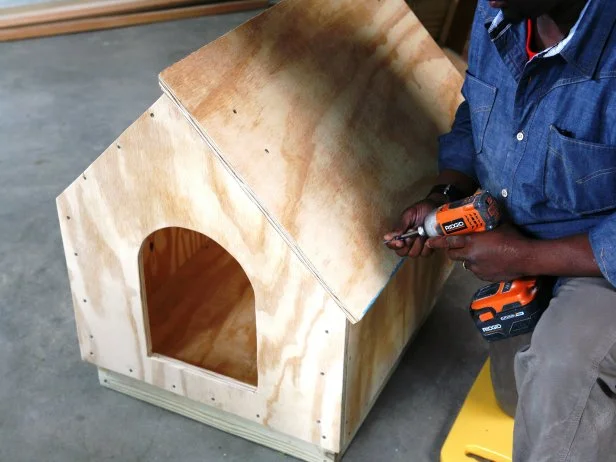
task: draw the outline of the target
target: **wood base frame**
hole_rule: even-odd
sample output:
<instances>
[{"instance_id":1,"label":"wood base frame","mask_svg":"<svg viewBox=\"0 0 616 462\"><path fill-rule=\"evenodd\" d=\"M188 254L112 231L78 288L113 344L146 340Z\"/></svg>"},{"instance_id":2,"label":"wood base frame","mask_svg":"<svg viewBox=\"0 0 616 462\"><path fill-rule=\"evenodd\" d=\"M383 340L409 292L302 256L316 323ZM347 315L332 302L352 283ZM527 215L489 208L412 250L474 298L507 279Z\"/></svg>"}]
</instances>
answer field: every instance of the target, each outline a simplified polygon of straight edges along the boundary
<instances>
[{"instance_id":1,"label":"wood base frame","mask_svg":"<svg viewBox=\"0 0 616 462\"><path fill-rule=\"evenodd\" d=\"M226 432L292 456L307 462L338 462L343 454L333 454L317 446L270 429L263 426L226 412L203 404L132 378L102 368L98 368L99 379L102 386L122 393L184 416Z\"/></svg>"}]
</instances>

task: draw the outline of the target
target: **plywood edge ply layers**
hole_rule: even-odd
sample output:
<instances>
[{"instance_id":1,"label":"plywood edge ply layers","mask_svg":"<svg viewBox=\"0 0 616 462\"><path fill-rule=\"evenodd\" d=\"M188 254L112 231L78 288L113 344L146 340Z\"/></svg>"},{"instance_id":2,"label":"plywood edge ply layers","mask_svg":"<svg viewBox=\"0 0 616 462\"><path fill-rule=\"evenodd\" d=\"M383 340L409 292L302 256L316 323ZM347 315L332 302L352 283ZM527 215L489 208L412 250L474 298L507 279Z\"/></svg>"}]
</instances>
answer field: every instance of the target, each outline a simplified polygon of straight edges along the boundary
<instances>
[{"instance_id":1,"label":"plywood edge ply layers","mask_svg":"<svg viewBox=\"0 0 616 462\"><path fill-rule=\"evenodd\" d=\"M402 0L371 2L312 0L286 0L162 72L161 87L177 104L220 160L297 256L354 324L362 318L386 285L400 259L380 244L380 236L396 222L401 209L424 195L436 173L437 135L447 131L461 98L459 91L463 79Z\"/></svg>"},{"instance_id":2,"label":"plywood edge ply layers","mask_svg":"<svg viewBox=\"0 0 616 462\"><path fill-rule=\"evenodd\" d=\"M163 96L112 144L56 201L65 251L82 358L100 368L126 376L219 411L237 416L271 430L292 436L324 451L339 453L340 445L346 319L326 293L273 230L261 212L232 179L172 102ZM181 227L199 232L214 240L235 258L247 275L254 290L257 331L258 387L248 386L225 376L153 353L149 344L147 312L139 262L139 252L145 239L154 231L168 227Z\"/></svg>"}]
</instances>

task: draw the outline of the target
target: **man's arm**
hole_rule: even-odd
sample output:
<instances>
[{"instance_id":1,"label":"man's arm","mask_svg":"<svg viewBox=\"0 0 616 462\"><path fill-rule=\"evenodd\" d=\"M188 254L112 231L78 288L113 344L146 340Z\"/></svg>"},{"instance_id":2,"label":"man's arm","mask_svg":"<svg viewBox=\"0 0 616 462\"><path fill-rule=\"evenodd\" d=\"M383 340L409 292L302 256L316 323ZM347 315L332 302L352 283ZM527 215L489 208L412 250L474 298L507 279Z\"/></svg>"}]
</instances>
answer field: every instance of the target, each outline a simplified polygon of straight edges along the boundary
<instances>
[{"instance_id":1,"label":"man's arm","mask_svg":"<svg viewBox=\"0 0 616 462\"><path fill-rule=\"evenodd\" d=\"M595 258L588 234L581 234L569 237L553 240L532 240L528 250L534 262L526 266L525 271L528 275L534 276L539 275L587 277L601 277L602 273Z\"/></svg>"},{"instance_id":2,"label":"man's arm","mask_svg":"<svg viewBox=\"0 0 616 462\"><path fill-rule=\"evenodd\" d=\"M466 262L465 266L481 279L496 282L516 279L521 277L545 275L571 277L602 277L602 272L595 256L597 251L591 244L591 234L582 234L554 240L540 240L527 238L510 225L504 225L493 231L471 235L431 238L426 245L433 249L447 249L449 257L454 260Z\"/></svg>"},{"instance_id":3,"label":"man's arm","mask_svg":"<svg viewBox=\"0 0 616 462\"><path fill-rule=\"evenodd\" d=\"M512 280L519 277L544 275L570 277L604 277L616 288L616 211L606 217L588 233L552 240L540 240L527 238L518 232L516 228L510 225L504 225L490 232L464 236L456 236L435 238L428 241L427 246L433 249L448 249L449 257L455 260L468 262L464 265L482 279L492 281Z\"/></svg>"},{"instance_id":4,"label":"man's arm","mask_svg":"<svg viewBox=\"0 0 616 462\"><path fill-rule=\"evenodd\" d=\"M435 184L454 184L464 195L469 196L475 192L479 185L477 181L474 167L475 163L476 149L474 143L470 108L468 102L466 79L461 91L465 99L457 109L452 130L439 138L439 176ZM473 30L471 34L471 43L468 60L470 73L475 73L476 69L478 54L476 50L475 42L485 36L484 23L487 12L487 3L478 1L473 22Z\"/></svg>"},{"instance_id":5,"label":"man's arm","mask_svg":"<svg viewBox=\"0 0 616 462\"><path fill-rule=\"evenodd\" d=\"M439 174L435 181L434 185L454 185L462 195L469 196L473 194L479 186L474 169L476 152L473 137L470 108L468 103L465 99L457 109L451 132L439 137ZM442 194L435 193L429 195L426 199L410 206L402 213L398 226L383 237L387 241L411 228L422 225L427 214L436 207L444 204L449 198ZM392 241L387 245L400 256L428 256L433 252L425 246L425 238L416 238L403 241ZM479 1L475 14L473 30L479 30L483 25L487 6ZM469 57L469 70L472 71L475 62L472 42ZM466 99L466 84L461 90Z\"/></svg>"},{"instance_id":6,"label":"man's arm","mask_svg":"<svg viewBox=\"0 0 616 462\"><path fill-rule=\"evenodd\" d=\"M469 106L465 100L458 108L451 131L439 138L439 174L435 184L452 184L466 196L472 195L478 187L474 169L475 155Z\"/></svg>"}]
</instances>

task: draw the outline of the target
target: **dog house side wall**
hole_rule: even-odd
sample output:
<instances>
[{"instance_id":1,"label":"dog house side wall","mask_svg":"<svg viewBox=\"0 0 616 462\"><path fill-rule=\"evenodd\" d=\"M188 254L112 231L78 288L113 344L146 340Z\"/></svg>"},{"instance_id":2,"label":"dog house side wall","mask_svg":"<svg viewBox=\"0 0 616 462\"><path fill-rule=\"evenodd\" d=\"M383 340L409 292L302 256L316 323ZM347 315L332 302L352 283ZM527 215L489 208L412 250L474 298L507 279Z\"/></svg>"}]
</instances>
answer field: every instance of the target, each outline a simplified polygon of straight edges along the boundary
<instances>
[{"instance_id":1,"label":"dog house side wall","mask_svg":"<svg viewBox=\"0 0 616 462\"><path fill-rule=\"evenodd\" d=\"M273 229L259 210L217 160L169 98L162 97L59 197L57 203L70 280L82 358L102 368L118 373L310 443L319 448L336 453L340 447L346 317ZM139 264L139 250L145 238L158 229L179 226L200 232L218 242L242 265L255 291L259 380L256 388L149 352Z\"/></svg>"},{"instance_id":2,"label":"dog house side wall","mask_svg":"<svg viewBox=\"0 0 616 462\"><path fill-rule=\"evenodd\" d=\"M405 261L375 302L361 322L353 325L349 323L347 337L345 379L345 398L343 406L343 424L342 447L346 448L350 443L374 404L391 375L395 370L411 339L417 332L432 309L439 291L451 272L452 265L444 253L438 253L427 259Z\"/></svg>"}]
</instances>

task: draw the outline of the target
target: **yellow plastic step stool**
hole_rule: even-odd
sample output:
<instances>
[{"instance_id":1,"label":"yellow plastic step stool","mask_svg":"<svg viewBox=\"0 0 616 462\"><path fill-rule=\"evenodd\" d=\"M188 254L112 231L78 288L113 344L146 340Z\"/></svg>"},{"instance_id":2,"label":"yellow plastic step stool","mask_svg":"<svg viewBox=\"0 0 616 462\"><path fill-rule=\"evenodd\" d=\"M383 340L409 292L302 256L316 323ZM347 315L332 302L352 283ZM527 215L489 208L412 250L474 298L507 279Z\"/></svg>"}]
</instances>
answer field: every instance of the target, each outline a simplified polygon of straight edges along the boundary
<instances>
[{"instance_id":1,"label":"yellow plastic step stool","mask_svg":"<svg viewBox=\"0 0 616 462\"><path fill-rule=\"evenodd\" d=\"M461 462L477 460L468 456L473 455L495 462L512 462L513 432L514 422L512 418L504 413L497 404L490 375L490 365L488 360L482 369L471 389L441 451L441 462Z\"/></svg>"}]
</instances>

